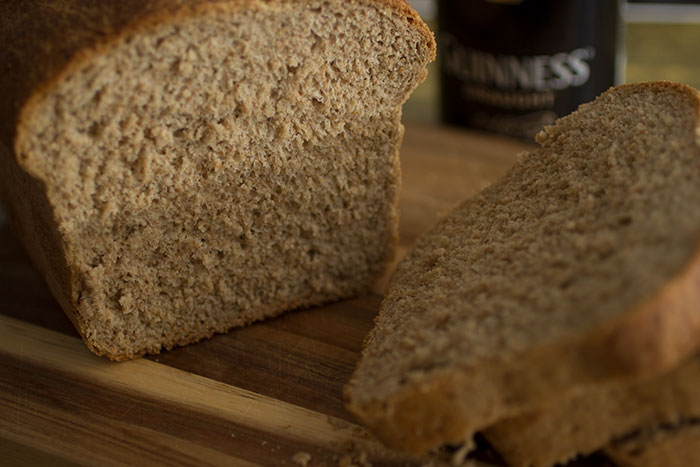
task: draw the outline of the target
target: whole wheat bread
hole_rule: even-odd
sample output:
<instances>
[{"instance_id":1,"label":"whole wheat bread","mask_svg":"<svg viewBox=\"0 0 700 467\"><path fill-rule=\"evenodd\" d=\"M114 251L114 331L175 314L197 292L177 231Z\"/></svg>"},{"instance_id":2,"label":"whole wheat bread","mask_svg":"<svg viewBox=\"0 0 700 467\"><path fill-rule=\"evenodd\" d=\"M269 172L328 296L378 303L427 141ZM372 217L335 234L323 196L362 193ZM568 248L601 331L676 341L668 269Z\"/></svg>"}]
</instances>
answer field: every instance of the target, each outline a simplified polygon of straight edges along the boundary
<instances>
[{"instance_id":1,"label":"whole wheat bread","mask_svg":"<svg viewBox=\"0 0 700 467\"><path fill-rule=\"evenodd\" d=\"M488 441L511 466L549 466L559 463L564 463L580 455L586 455L598 450L618 439L636 438L627 434L644 431L647 427L662 426L675 426L687 420L700 418L700 356L696 356L689 361L648 381L642 381L629 385L595 388L562 403L544 410L502 421L482 432ZM617 446L625 443L613 443Z\"/></svg>"},{"instance_id":2,"label":"whole wheat bread","mask_svg":"<svg viewBox=\"0 0 700 467\"><path fill-rule=\"evenodd\" d=\"M404 0L113 0L96 2L8 0L0 4L0 165L0 196L18 235L91 350L117 361L187 343L288 310L353 295L367 288L391 257L397 237L398 151L403 131L400 121L401 105L425 75L425 64L435 56L433 35Z\"/></svg>"},{"instance_id":3,"label":"whole wheat bread","mask_svg":"<svg viewBox=\"0 0 700 467\"><path fill-rule=\"evenodd\" d=\"M700 335L698 243L700 239L700 148L698 130L700 99L694 89L668 81L616 87L538 134L541 148L523 156L502 179L459 207L421 238L397 269L346 393L347 407L386 442L395 447L418 453L445 443L459 443L471 437L474 432L504 418L535 409L598 383L649 376L671 367L698 347Z\"/></svg>"},{"instance_id":4,"label":"whole wheat bread","mask_svg":"<svg viewBox=\"0 0 700 467\"><path fill-rule=\"evenodd\" d=\"M605 449L605 454L614 461L618 467L692 467L700 465L700 419L682 421L674 425L660 425L648 428L632 434L624 439L618 441Z\"/></svg>"}]
</instances>

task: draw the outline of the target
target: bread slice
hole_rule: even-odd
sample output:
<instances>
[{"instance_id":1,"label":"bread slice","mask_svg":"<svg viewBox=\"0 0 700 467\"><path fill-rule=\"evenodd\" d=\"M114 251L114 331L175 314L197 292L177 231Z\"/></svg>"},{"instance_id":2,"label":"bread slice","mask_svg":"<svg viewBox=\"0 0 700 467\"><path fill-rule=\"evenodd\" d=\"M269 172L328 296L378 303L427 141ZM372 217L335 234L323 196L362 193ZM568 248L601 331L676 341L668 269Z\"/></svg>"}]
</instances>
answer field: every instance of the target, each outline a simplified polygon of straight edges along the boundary
<instances>
[{"instance_id":1,"label":"bread slice","mask_svg":"<svg viewBox=\"0 0 700 467\"><path fill-rule=\"evenodd\" d=\"M477 196L464 203L422 237L398 267L346 394L347 406L380 437L394 447L418 453L445 443L458 443L495 422L572 395L583 388L610 381L646 377L668 368L696 350L700 341L700 315L697 311L700 276L700 149L698 127L700 100L695 89L668 81L615 87L542 131L537 138L541 148L523 156L505 176Z\"/></svg>"},{"instance_id":2,"label":"bread slice","mask_svg":"<svg viewBox=\"0 0 700 467\"><path fill-rule=\"evenodd\" d=\"M288 310L346 297L366 289L390 258L397 238L398 150L402 135L400 106L426 74L425 67L436 51L432 33L403 0L206 0L107 1L103 2L11 0L0 5L2 119L0 195L18 234L92 351L118 361L193 341Z\"/></svg>"},{"instance_id":3,"label":"bread slice","mask_svg":"<svg viewBox=\"0 0 700 467\"><path fill-rule=\"evenodd\" d=\"M482 432L488 441L511 466L548 466L569 461L579 455L586 455L598 450L618 439L627 438L628 433L639 432L650 426L674 426L690 419L700 419L700 355L669 372L665 372L649 381L643 381L630 385L619 385L597 388L548 409L502 421Z\"/></svg>"},{"instance_id":4,"label":"bread slice","mask_svg":"<svg viewBox=\"0 0 700 467\"><path fill-rule=\"evenodd\" d=\"M666 425L658 426L633 434L628 437L613 444L605 449L605 454L614 461L617 466L622 467L690 467L700 465L700 419L682 421L675 425Z\"/></svg>"}]
</instances>

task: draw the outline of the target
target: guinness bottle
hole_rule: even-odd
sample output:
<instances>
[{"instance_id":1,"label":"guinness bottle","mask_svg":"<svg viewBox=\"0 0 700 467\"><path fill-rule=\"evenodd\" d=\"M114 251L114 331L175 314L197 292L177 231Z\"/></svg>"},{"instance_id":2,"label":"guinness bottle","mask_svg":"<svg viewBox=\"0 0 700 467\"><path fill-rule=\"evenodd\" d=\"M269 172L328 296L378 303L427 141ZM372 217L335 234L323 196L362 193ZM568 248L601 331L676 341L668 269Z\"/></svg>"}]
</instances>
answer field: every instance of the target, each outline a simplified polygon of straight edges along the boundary
<instances>
[{"instance_id":1,"label":"guinness bottle","mask_svg":"<svg viewBox=\"0 0 700 467\"><path fill-rule=\"evenodd\" d=\"M618 0L440 0L438 4L441 63L442 112L445 123L462 125L531 140L543 126L576 109L580 104L591 100L616 83L622 63L618 63L618 45L621 41L620 4Z\"/></svg>"}]
</instances>

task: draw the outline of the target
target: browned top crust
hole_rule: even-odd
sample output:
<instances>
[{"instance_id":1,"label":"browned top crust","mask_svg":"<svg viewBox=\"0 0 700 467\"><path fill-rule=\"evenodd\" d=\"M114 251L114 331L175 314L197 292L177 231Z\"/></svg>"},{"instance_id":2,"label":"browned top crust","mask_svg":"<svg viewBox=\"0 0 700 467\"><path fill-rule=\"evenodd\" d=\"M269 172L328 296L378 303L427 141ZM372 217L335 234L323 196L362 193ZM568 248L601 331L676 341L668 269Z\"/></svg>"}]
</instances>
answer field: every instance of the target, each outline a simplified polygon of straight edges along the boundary
<instances>
[{"instance_id":1,"label":"browned top crust","mask_svg":"<svg viewBox=\"0 0 700 467\"><path fill-rule=\"evenodd\" d=\"M14 144L21 111L32 95L47 88L76 63L123 35L133 34L141 28L167 21L178 16L188 16L204 8L224 8L232 10L260 7L270 3L290 3L304 0L61 0L50 2L35 0L6 0L0 3L0 43L4 44L0 49L0 75L4 76L0 83L0 147L4 146L7 154ZM434 56L436 48L432 33L416 13L405 0L349 0L360 8L367 4L380 3L405 15L407 22L412 23L421 31Z\"/></svg>"}]
</instances>

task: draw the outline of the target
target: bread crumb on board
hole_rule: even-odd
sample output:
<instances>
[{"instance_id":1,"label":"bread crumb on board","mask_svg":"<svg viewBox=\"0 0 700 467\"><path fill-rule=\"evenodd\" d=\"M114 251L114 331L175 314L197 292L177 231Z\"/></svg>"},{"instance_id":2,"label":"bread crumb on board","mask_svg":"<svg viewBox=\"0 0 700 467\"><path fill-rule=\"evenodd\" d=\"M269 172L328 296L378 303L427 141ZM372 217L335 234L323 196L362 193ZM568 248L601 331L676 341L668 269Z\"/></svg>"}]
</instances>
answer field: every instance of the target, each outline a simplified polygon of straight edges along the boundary
<instances>
[{"instance_id":1,"label":"bread crumb on board","mask_svg":"<svg viewBox=\"0 0 700 467\"><path fill-rule=\"evenodd\" d=\"M310 461L311 461L312 457L309 453L301 451L299 452L298 452L292 457L292 461L297 465L304 467L306 467Z\"/></svg>"}]
</instances>

